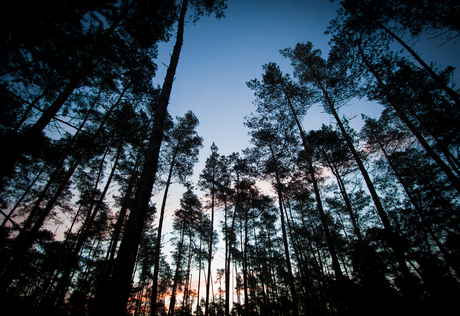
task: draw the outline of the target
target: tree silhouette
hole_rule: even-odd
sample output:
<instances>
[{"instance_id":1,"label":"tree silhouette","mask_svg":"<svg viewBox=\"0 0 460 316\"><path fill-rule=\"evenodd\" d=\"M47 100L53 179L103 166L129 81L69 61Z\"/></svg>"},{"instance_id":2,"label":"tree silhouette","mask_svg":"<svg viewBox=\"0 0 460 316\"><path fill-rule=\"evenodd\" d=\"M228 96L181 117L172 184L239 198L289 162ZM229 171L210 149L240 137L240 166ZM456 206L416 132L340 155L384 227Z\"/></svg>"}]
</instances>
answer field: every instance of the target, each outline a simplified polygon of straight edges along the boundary
<instances>
[{"instance_id":1,"label":"tree silhouette","mask_svg":"<svg viewBox=\"0 0 460 316\"><path fill-rule=\"evenodd\" d=\"M183 118L177 117L178 123L166 136L167 142L165 152L166 158L169 168L160 212L156 244L157 256L155 257L152 290L151 306L156 306L157 294L157 284L161 246L162 227L163 223L167 196L169 187L174 178L177 178L182 184L186 185L187 178L193 173L193 165L197 162L198 158L199 150L202 146L202 138L198 136L195 130L198 124L198 120L190 110Z\"/></svg>"},{"instance_id":2,"label":"tree silhouette","mask_svg":"<svg viewBox=\"0 0 460 316\"><path fill-rule=\"evenodd\" d=\"M138 185L133 204L125 229L112 276L110 289L104 293L101 298L101 307L108 304L102 303L116 298L117 305L111 305L114 312L124 314L123 307L126 303L130 287L131 279L131 275L134 267L137 250L140 240L141 232L138 228L144 222L146 210L147 210L157 170L159 154L164 132L164 127L171 90L183 42L183 38L185 18L188 6L188 0L182 1L178 22L178 27L175 44L158 102L155 106L155 115L153 123L153 127L149 136L149 141L145 155L144 163ZM224 1L214 1L204 4L192 1L191 2L195 9L196 17L203 13L210 14L215 11L217 16L221 16L225 7Z\"/></svg>"}]
</instances>

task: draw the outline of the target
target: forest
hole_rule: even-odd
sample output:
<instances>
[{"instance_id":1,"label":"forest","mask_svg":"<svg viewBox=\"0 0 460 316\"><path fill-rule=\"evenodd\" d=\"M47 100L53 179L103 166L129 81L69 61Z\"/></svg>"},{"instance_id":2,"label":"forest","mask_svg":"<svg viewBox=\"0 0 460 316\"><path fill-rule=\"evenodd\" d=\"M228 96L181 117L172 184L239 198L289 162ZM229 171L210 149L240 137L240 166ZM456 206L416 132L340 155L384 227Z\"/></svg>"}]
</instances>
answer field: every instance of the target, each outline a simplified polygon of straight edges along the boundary
<instances>
[{"instance_id":1,"label":"forest","mask_svg":"<svg viewBox=\"0 0 460 316\"><path fill-rule=\"evenodd\" d=\"M279 47L281 55L290 62L292 73L283 72L277 63L268 62L244 84L253 95L252 114L241 118L251 141L246 147L229 155L220 154L219 144L212 143L210 156L199 158L204 142L197 130L200 122L193 109L176 118L169 114L170 99L183 47L187 23L200 23L202 19L225 19L227 0L125 0L9 1L10 8L2 13L0 63L0 139L3 150L0 159L0 298L3 308L17 315L223 315L390 315L394 314L455 315L460 288L460 92L455 83L453 66L442 67L424 59L411 43L419 38L440 40L445 46L458 42L460 35L460 2L455 0L341 0L335 19L329 22L330 50L325 55L306 37L290 48ZM352 99L377 103L383 108L377 119L361 114L363 125L358 131L341 111ZM332 120L313 131L303 124L312 106L319 106ZM173 42L169 65L158 65L158 44ZM173 183L185 188L177 208L167 213ZM167 69L161 85L151 84L160 66ZM199 159L205 161L203 170L195 170ZM165 234L167 224L172 226L172 234ZM158 195L160 203L151 202Z\"/></svg>"}]
</instances>

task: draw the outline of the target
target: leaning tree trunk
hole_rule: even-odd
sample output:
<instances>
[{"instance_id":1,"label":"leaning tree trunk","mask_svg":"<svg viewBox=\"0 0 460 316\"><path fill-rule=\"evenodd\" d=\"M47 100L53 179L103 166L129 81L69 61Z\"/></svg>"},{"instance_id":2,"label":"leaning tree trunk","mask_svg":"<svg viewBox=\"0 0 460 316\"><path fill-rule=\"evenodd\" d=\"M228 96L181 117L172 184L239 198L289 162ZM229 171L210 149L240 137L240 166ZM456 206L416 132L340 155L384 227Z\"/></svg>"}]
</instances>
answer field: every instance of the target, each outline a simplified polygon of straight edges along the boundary
<instances>
[{"instance_id":1,"label":"leaning tree trunk","mask_svg":"<svg viewBox=\"0 0 460 316\"><path fill-rule=\"evenodd\" d=\"M317 207L326 238L326 242L331 256L333 268L338 282L341 288L344 282L344 278L334 247L327 222L323 207L314 169L311 156L311 151L307 143L306 139L305 134L296 113L289 96L284 86L282 78L280 78L280 82L284 93L287 99L290 109L300 133L304 149L305 155L309 168L309 172L313 185Z\"/></svg>"},{"instance_id":2,"label":"leaning tree trunk","mask_svg":"<svg viewBox=\"0 0 460 316\"><path fill-rule=\"evenodd\" d=\"M281 223L281 224L286 262L287 266L290 289L291 294L292 298L292 316L299 316L297 295L292 270L288 244L286 228L285 219L283 208L283 202L281 182L279 176L276 157L273 150L270 145L270 150L274 159L275 163L275 175L276 181L279 206Z\"/></svg>"},{"instance_id":3,"label":"leaning tree trunk","mask_svg":"<svg viewBox=\"0 0 460 316\"><path fill-rule=\"evenodd\" d=\"M58 112L86 76L91 69L96 58L99 54L101 49L118 26L124 17L132 7L136 1L132 1L121 13L114 21L110 27L103 35L101 39L87 58L82 61L81 65L62 91L50 106L45 110L40 118L26 131L21 135L13 148L10 148L8 155L2 155L2 162L0 168L0 189L2 189L4 182L4 178L13 172L14 166L19 159L27 150L30 146L40 135L45 128Z\"/></svg>"},{"instance_id":4,"label":"leaning tree trunk","mask_svg":"<svg viewBox=\"0 0 460 316\"><path fill-rule=\"evenodd\" d=\"M159 218L157 237L155 250L156 254L154 260L154 269L151 299L151 315L154 316L156 315L156 310L157 290L158 284L159 264L161 252L161 244L162 230L165 210L168 193L169 188L171 183L172 174L174 169L175 161L179 144L177 144L172 157L170 164L170 166L162 201Z\"/></svg>"},{"instance_id":5,"label":"leaning tree trunk","mask_svg":"<svg viewBox=\"0 0 460 316\"><path fill-rule=\"evenodd\" d=\"M390 104L396 112L401 120L409 129L417 139L430 157L437 163L440 168L445 174L449 180L459 193L460 191L460 181L451 170L428 143L421 134L404 113L400 107L399 108L398 103L391 95L383 81L374 68L365 56L360 44L358 44L358 48L361 56L365 64L368 69L373 75L377 81L379 87L384 93L387 97Z\"/></svg>"},{"instance_id":6,"label":"leaning tree trunk","mask_svg":"<svg viewBox=\"0 0 460 316\"><path fill-rule=\"evenodd\" d=\"M18 262L20 262L27 251L33 244L40 229L64 190L73 174L88 152L88 148L84 148L67 171L59 186L52 197L48 202L45 208L40 213L37 220L35 221L30 229L23 229L15 240L13 247L12 246L11 258L7 267L3 272L0 278L0 297L4 291L6 292L8 287L12 281L17 272ZM98 129L94 134L93 138L96 139L103 130L106 122L113 111L120 103L127 88L126 86L117 100L106 113ZM36 203L36 209L39 210L39 203ZM30 221L30 225L32 225L32 221ZM33 216L29 216L31 219Z\"/></svg>"},{"instance_id":7,"label":"leaning tree trunk","mask_svg":"<svg viewBox=\"0 0 460 316\"><path fill-rule=\"evenodd\" d=\"M305 261L303 260L301 251L299 250L300 246L298 241L295 237L294 219L292 213L292 209L289 203L289 213L287 210L285 205L284 209L286 214L286 222L289 230L289 234L292 244L295 256L298 263L298 269L300 274L300 278L302 289L302 295L305 299L303 303L307 309L311 301L311 289L310 284L307 279L306 273L307 269L304 267Z\"/></svg>"},{"instance_id":8,"label":"leaning tree trunk","mask_svg":"<svg viewBox=\"0 0 460 316\"><path fill-rule=\"evenodd\" d=\"M91 228L98 213L101 208L106 194L111 184L113 177L118 166L118 162L122 152L123 146L123 142L121 139L117 152L115 160L113 164L111 172L107 180L102 193L93 210L90 206L90 211L91 215L87 222L83 225L81 233L71 255L70 262L68 262L64 271L54 292L55 294L52 296L58 298L57 302L58 306L62 305L64 302L65 291L67 287L70 280L70 276L73 269L78 261L78 255L80 252L84 243L87 239Z\"/></svg>"},{"instance_id":9,"label":"leaning tree trunk","mask_svg":"<svg viewBox=\"0 0 460 316\"><path fill-rule=\"evenodd\" d=\"M408 45L399 37L380 22L377 22L378 25L399 43L412 55L428 73L432 78L446 93L456 104L460 109L460 100L459 95L455 91L448 87L444 81L434 72L432 68L428 66L412 48Z\"/></svg>"},{"instance_id":10,"label":"leaning tree trunk","mask_svg":"<svg viewBox=\"0 0 460 316\"><path fill-rule=\"evenodd\" d=\"M117 217L113 233L107 254L106 261L106 266L105 270L111 271L112 267L112 264L114 260L119 238L121 234L122 229L124 220L127 213L131 198L132 193L134 188L137 177L138 169L142 156L142 145L138 151L134 165L129 180L123 199L120 211Z\"/></svg>"},{"instance_id":11,"label":"leaning tree trunk","mask_svg":"<svg viewBox=\"0 0 460 316\"><path fill-rule=\"evenodd\" d=\"M378 144L395 175L404 190L419 217L422 224L426 231L431 237L442 253L446 262L455 272L457 276L460 276L460 268L456 263L452 256L443 245L432 229L427 221L423 212L409 188L405 182L402 176L390 157L381 141L371 128L371 131L376 139Z\"/></svg>"},{"instance_id":12,"label":"leaning tree trunk","mask_svg":"<svg viewBox=\"0 0 460 316\"><path fill-rule=\"evenodd\" d=\"M312 68L313 75L326 100L326 105L329 109L334 117L345 140L355 160L356 161L371 195L378 214L382 222L388 242L393 250L401 272L405 280L405 286L407 289L407 294L411 293L414 294L415 283L412 279L412 275L406 263L403 249L402 249L398 234L394 230L390 222L371 179L359 155L354 146L352 141L339 117L334 105L316 72Z\"/></svg>"},{"instance_id":13,"label":"leaning tree trunk","mask_svg":"<svg viewBox=\"0 0 460 316\"><path fill-rule=\"evenodd\" d=\"M339 173L338 169L330 160L328 156L324 150L322 150L322 153L325 158L330 169L333 174L336 178L339 189L344 200L347 211L350 217L351 222L355 232L355 234L362 249L368 263L375 276L377 276L377 271L375 268L374 264L371 259L366 246L363 240L361 232L356 221L356 217L353 212L351 202L348 196L345 185L341 176Z\"/></svg>"},{"instance_id":14,"label":"leaning tree trunk","mask_svg":"<svg viewBox=\"0 0 460 316\"><path fill-rule=\"evenodd\" d=\"M73 134L71 138L67 143L66 149L60 160L56 166L55 165L55 170L51 176L47 184L42 191L40 195L37 199L34 207L30 213L22 229L26 230L29 229L32 224L32 221L35 217L38 210L39 206L43 200L49 188L54 182L66 160L75 141L82 131L84 126L85 126L91 112L91 111L96 105L102 90L101 88L98 95L92 103L90 109L87 113L74 134ZM23 195L16 203L9 213L5 218L1 226L5 226L4 225L8 219L9 220L21 202L32 188L34 184L39 178L40 174L45 170L47 166L45 165L33 181L25 191Z\"/></svg>"},{"instance_id":15,"label":"leaning tree trunk","mask_svg":"<svg viewBox=\"0 0 460 316\"><path fill-rule=\"evenodd\" d=\"M142 234L142 230L138 227L143 227L149 205L151 194L157 171L159 154L163 136L164 124L166 119L169 100L183 42L183 38L185 15L187 10L188 0L184 0L182 6L180 14L176 41L156 109L153 128L149 139L149 143L133 206L128 219L114 268L110 285L105 291L101 291L95 302L94 309L95 316L96 314L126 315L126 308L131 288L132 276L134 269L137 254Z\"/></svg>"},{"instance_id":16,"label":"leaning tree trunk","mask_svg":"<svg viewBox=\"0 0 460 316\"><path fill-rule=\"evenodd\" d=\"M459 178L460 174L460 162L450 151L444 144L442 140L438 137L432 129L428 126L425 123L414 111L413 107L409 107L408 110L410 114L414 116L414 117L419 123L423 129L425 129L428 134L432 137L440 151L441 151L449 165L450 165L452 170L453 170Z\"/></svg>"}]
</instances>

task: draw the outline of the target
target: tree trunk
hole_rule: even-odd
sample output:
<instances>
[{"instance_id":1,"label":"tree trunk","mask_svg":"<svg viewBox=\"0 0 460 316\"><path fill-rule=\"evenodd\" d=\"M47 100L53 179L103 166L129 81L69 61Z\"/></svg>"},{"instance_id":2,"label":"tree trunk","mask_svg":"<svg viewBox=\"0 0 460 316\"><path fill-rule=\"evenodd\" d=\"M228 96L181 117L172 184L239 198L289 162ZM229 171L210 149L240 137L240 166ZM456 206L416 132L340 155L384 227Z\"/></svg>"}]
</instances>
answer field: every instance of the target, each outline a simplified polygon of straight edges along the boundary
<instances>
[{"instance_id":1,"label":"tree trunk","mask_svg":"<svg viewBox=\"0 0 460 316\"><path fill-rule=\"evenodd\" d=\"M460 163L458 159L454 156L444 144L436 135L434 131L425 124L421 118L417 115L413 109L413 107L409 107L408 110L410 114L414 116L414 118L418 121L422 128L426 130L431 137L432 137L436 144L436 145L443 154L446 160L449 164L452 170L456 173L456 177L460 177ZM409 105L409 101L406 101L407 105Z\"/></svg>"},{"instance_id":2,"label":"tree trunk","mask_svg":"<svg viewBox=\"0 0 460 316\"><path fill-rule=\"evenodd\" d=\"M399 268L405 280L408 292L413 294L415 284L412 280L412 275L407 266L403 249L400 247L399 236L395 232L389 220L373 184L364 166L360 157L355 148L351 139L345 129L329 96L329 95L323 86L318 76L314 70L312 70L317 83L321 90L326 100L326 104L332 113L353 156L358 165L375 205L385 230L387 239L394 252L397 261L399 265Z\"/></svg>"},{"instance_id":3,"label":"tree trunk","mask_svg":"<svg viewBox=\"0 0 460 316\"><path fill-rule=\"evenodd\" d=\"M427 142L416 128L410 121L399 106L397 101L392 97L383 81L365 56L360 44L358 44L358 48L361 56L366 66L376 79L379 87L380 87L387 97L390 104L396 112L401 120L409 129L417 139L428 154L438 165L458 192L460 192L460 181L455 175L452 171L436 153L433 149Z\"/></svg>"},{"instance_id":4,"label":"tree trunk","mask_svg":"<svg viewBox=\"0 0 460 316\"><path fill-rule=\"evenodd\" d=\"M134 186L136 181L138 168L141 160L142 149L139 149L136 159L129 181L122 204L120 211L118 215L111 241L107 254L106 260L108 261L108 265L111 266L115 257L115 254L118 242L119 236L120 236L124 220L130 203L132 192ZM108 267L107 269L111 272L111 268Z\"/></svg>"},{"instance_id":5,"label":"tree trunk","mask_svg":"<svg viewBox=\"0 0 460 316\"><path fill-rule=\"evenodd\" d=\"M131 281L142 232L139 228L144 226L145 217L148 209L152 190L156 175L161 144L163 137L163 132L171 90L183 42L183 38L185 15L187 10L188 0L184 0L182 6L180 14L177 35L175 44L158 103L156 109L153 128L149 139L149 143L145 158L143 169L136 194L133 208L132 208L127 222L123 237L115 264L110 287L105 291L101 292L99 298L96 298L95 310L95 315L99 314L126 315L126 307L131 287Z\"/></svg>"},{"instance_id":6,"label":"tree trunk","mask_svg":"<svg viewBox=\"0 0 460 316\"><path fill-rule=\"evenodd\" d=\"M191 309L189 309L189 304L190 292L192 280L191 270L192 258L192 234L189 230L189 249L188 260L187 269L186 282L184 291L183 306L183 315L187 315L191 314Z\"/></svg>"},{"instance_id":7,"label":"tree trunk","mask_svg":"<svg viewBox=\"0 0 460 316\"><path fill-rule=\"evenodd\" d=\"M224 206L224 223L225 245L225 255L224 262L225 268L224 266L225 284L225 316L229 316L229 303L230 295L229 291L230 287L229 280L230 282L230 272L228 268L228 264L230 252L229 245L229 234L227 221L228 213L227 202L226 197L225 195Z\"/></svg>"},{"instance_id":8,"label":"tree trunk","mask_svg":"<svg viewBox=\"0 0 460 316\"><path fill-rule=\"evenodd\" d=\"M460 99L458 94L453 90L448 87L438 75L434 72L432 68L427 65L413 49L409 46L399 37L381 23L377 21L377 24L404 47L420 64L428 73L439 85L446 93L456 104L460 109Z\"/></svg>"},{"instance_id":9,"label":"tree trunk","mask_svg":"<svg viewBox=\"0 0 460 316\"><path fill-rule=\"evenodd\" d=\"M281 224L283 239L285 256L288 273L289 282L292 299L292 316L299 316L297 295L292 270L288 244L284 213L283 208L283 202L282 187L278 173L277 160L273 150L270 145L270 149L273 158L275 162L275 176L277 187L277 191L279 207Z\"/></svg>"},{"instance_id":10,"label":"tree trunk","mask_svg":"<svg viewBox=\"0 0 460 316\"><path fill-rule=\"evenodd\" d=\"M243 254L242 262L243 280L244 302L245 303L244 314L245 316L249 316L251 311L251 307L252 303L249 298L248 287L248 262L247 258L248 246L248 217L247 210L244 215L244 230L243 230L241 226L242 235L244 231L244 241L242 242Z\"/></svg>"},{"instance_id":11,"label":"tree trunk","mask_svg":"<svg viewBox=\"0 0 460 316\"><path fill-rule=\"evenodd\" d=\"M26 131L19 137L19 140L13 148L10 148L9 155L3 155L0 170L0 190L3 186L5 177L11 175L15 165L18 160L27 150L30 146L40 135L44 129L55 116L63 105L85 77L91 69L94 61L99 54L101 47L105 45L106 41L110 37L124 17L137 1L132 1L121 13L114 21L110 27L103 35L98 43L88 57L82 61L81 65L63 90L49 107L45 110L40 118Z\"/></svg>"},{"instance_id":12,"label":"tree trunk","mask_svg":"<svg viewBox=\"0 0 460 316\"><path fill-rule=\"evenodd\" d=\"M289 204L289 213L285 205L284 208L286 212L286 221L288 228L290 237L294 252L298 265L298 269L300 274L300 278L302 287L302 292L301 296L305 298L304 302L302 302L305 306L306 311L311 300L311 291L306 275L308 270L304 266L304 261L301 257L301 254L299 250L299 244L295 237L294 232L294 221L290 204Z\"/></svg>"},{"instance_id":13,"label":"tree trunk","mask_svg":"<svg viewBox=\"0 0 460 316\"><path fill-rule=\"evenodd\" d=\"M38 212L40 201L38 201L28 220L30 219L29 223L20 233L15 240L12 249L10 262L0 278L0 298L4 290L5 292L12 281L17 271L17 263L25 254L32 245L36 238L38 232L49 214L77 168L88 152L88 148L84 148L69 168L53 196L48 202L45 208L41 212L38 218L33 225L29 232L27 227L32 224L32 220L35 214L35 208ZM124 94L128 87L126 86L118 99L107 112L99 126L98 130L94 134L94 139L98 137L103 130L105 124L111 114L121 101ZM53 177L57 175L57 170L53 176ZM43 196L46 192L45 190L42 194ZM50 182L46 185L49 186Z\"/></svg>"},{"instance_id":14,"label":"tree trunk","mask_svg":"<svg viewBox=\"0 0 460 316\"><path fill-rule=\"evenodd\" d=\"M236 190L235 201L234 212L232 218L232 222L231 226L230 231L227 235L228 240L227 247L227 251L226 249L227 254L225 270L226 297L226 301L225 306L226 316L230 316L230 295L231 291L230 286L230 281L231 259L231 251L233 244L233 239L235 226L235 222L238 211L239 205L239 174L240 173L236 172ZM228 235L231 234L231 237Z\"/></svg>"},{"instance_id":15,"label":"tree trunk","mask_svg":"<svg viewBox=\"0 0 460 316\"><path fill-rule=\"evenodd\" d=\"M263 271L265 268L262 264L262 258L261 258L257 240L257 234L256 229L254 224L253 228L254 240L254 246L256 254L258 269L260 272L259 276L260 276L261 289L262 295L262 303L260 307L259 313L262 315L268 315L272 314L269 311L268 307L268 303L266 294L266 290L265 281L263 275Z\"/></svg>"},{"instance_id":16,"label":"tree trunk","mask_svg":"<svg viewBox=\"0 0 460 316\"><path fill-rule=\"evenodd\" d=\"M8 214L7 214L2 211L2 215L4 215L4 218L0 227L4 227L7 221L8 222L9 221L13 223L11 217L24 199L31 190L34 185L39 179L41 175L45 170L46 169L46 165L42 167L42 168L30 184L23 193L22 195L9 212ZM20 230L23 229L18 226Z\"/></svg>"},{"instance_id":17,"label":"tree trunk","mask_svg":"<svg viewBox=\"0 0 460 316\"><path fill-rule=\"evenodd\" d=\"M350 217L351 222L355 232L355 234L362 249L368 263L375 275L377 272L367 250L367 248L363 240L362 235L356 221L356 218L353 212L350 200L346 191L345 185L340 175L338 170L334 164L330 161L327 154L323 150L323 154L331 171L336 178L338 186L345 203L347 211Z\"/></svg>"},{"instance_id":18,"label":"tree trunk","mask_svg":"<svg viewBox=\"0 0 460 316\"><path fill-rule=\"evenodd\" d=\"M410 201L417 213L423 226L428 233L436 244L442 253L446 262L455 272L457 276L460 276L460 269L453 259L451 255L447 250L442 244L439 239L435 234L430 226L427 222L422 210L417 202L415 198L404 181L401 175L388 154L384 146L377 135L371 130L379 145L379 146L388 162L396 177L403 188Z\"/></svg>"},{"instance_id":19,"label":"tree trunk","mask_svg":"<svg viewBox=\"0 0 460 316\"><path fill-rule=\"evenodd\" d=\"M173 283L171 296L168 315L173 316L174 316L175 308L176 290L181 278L180 273L181 258L182 256L183 245L185 233L185 227L182 227L181 236L181 238L179 242L177 255L176 264L176 269L174 277L174 281Z\"/></svg>"},{"instance_id":20,"label":"tree trunk","mask_svg":"<svg viewBox=\"0 0 460 316\"><path fill-rule=\"evenodd\" d=\"M331 255L333 268L336 276L336 278L339 284L343 284L344 278L342 271L339 264L332 240L329 229L324 211L318 186L310 153L311 151L307 143L304 131L299 121L289 96L286 91L283 82L282 78L280 78L281 85L284 93L288 101L289 106L293 115L300 133L304 149L306 159L308 163L309 168L309 172L313 185L318 210L326 238L326 242Z\"/></svg>"},{"instance_id":21,"label":"tree trunk","mask_svg":"<svg viewBox=\"0 0 460 316\"><path fill-rule=\"evenodd\" d=\"M200 295L201 277L201 269L202 265L201 258L202 240L200 235L199 257L198 258L198 276L197 295L197 296L196 315L201 315L202 313L200 305ZM200 309L200 313L199 311Z\"/></svg>"},{"instance_id":22,"label":"tree trunk","mask_svg":"<svg viewBox=\"0 0 460 316\"><path fill-rule=\"evenodd\" d=\"M151 306L153 307L151 311L151 315L154 316L156 315L156 307L157 293L158 281L159 265L159 261L161 253L161 244L162 230L164 218L164 215L168 193L171 182L172 175L174 167L178 144L175 149L173 155L169 170L168 176L165 188L159 217L158 230L156 242L156 248L155 246L156 255L154 261L154 269L151 300Z\"/></svg>"},{"instance_id":23,"label":"tree trunk","mask_svg":"<svg viewBox=\"0 0 460 316\"><path fill-rule=\"evenodd\" d=\"M78 135L80 134L88 119L91 111L96 104L103 89L101 88L98 95L92 104L90 109L87 113L79 127L73 135L67 145L67 148L61 159L57 165L53 174L37 200L34 208L29 215L27 221L22 229L29 229L30 225L32 224L31 220L33 219L38 208L45 196L50 186L56 178L58 173L64 164L65 160L69 154L70 150ZM34 180L30 185L25 191L23 195L5 218L1 226L4 226L5 223L10 217L14 212L20 203L33 186L34 183L38 180L41 173L46 169L46 164L40 171Z\"/></svg>"},{"instance_id":24,"label":"tree trunk","mask_svg":"<svg viewBox=\"0 0 460 316\"><path fill-rule=\"evenodd\" d=\"M205 312L205 316L209 316L209 296L210 292L211 272L212 255L213 247L213 236L214 228L213 230L214 220L214 209L215 197L214 178L213 180L211 208L211 228L209 245L208 252L208 276L206 284L206 293Z\"/></svg>"},{"instance_id":25,"label":"tree trunk","mask_svg":"<svg viewBox=\"0 0 460 316\"><path fill-rule=\"evenodd\" d=\"M65 269L54 292L55 293L53 296L58 298L58 306L64 303L65 290L70 280L70 276L71 272L75 266L78 261L78 256L84 243L87 239L88 235L96 217L103 203L106 194L110 186L117 167L118 167L118 163L123 147L123 143L121 139L120 142L115 160L113 164L112 169L102 193L93 210L91 206L89 212L91 215L87 222L84 223L80 236L71 256L70 260L67 264ZM97 185L95 189L96 192Z\"/></svg>"},{"instance_id":26,"label":"tree trunk","mask_svg":"<svg viewBox=\"0 0 460 316\"><path fill-rule=\"evenodd\" d=\"M0 296L4 295L15 276L17 272L17 268L23 257L33 244L36 239L37 235L45 220L57 201L77 167L80 163L84 155L78 158L67 172L60 185L53 196L47 204L44 210L43 210L31 229L27 231L23 229L16 238L13 244L11 254L11 258L6 268L3 272L0 278Z\"/></svg>"}]
</instances>

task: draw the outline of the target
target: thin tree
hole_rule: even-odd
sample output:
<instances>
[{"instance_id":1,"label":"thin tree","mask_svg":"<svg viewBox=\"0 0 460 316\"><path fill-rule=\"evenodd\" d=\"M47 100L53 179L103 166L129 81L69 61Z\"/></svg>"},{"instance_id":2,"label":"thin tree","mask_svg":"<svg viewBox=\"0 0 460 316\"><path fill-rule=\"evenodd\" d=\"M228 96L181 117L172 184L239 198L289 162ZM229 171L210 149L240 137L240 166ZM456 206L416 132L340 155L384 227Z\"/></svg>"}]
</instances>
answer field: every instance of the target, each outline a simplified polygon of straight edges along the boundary
<instances>
[{"instance_id":1,"label":"thin tree","mask_svg":"<svg viewBox=\"0 0 460 316\"><path fill-rule=\"evenodd\" d=\"M284 208L283 185L280 180L286 172L287 167L282 165L280 161L288 155L288 147L291 151L295 147L296 139L287 133L281 134L275 127L270 124L263 125L259 125L257 130L255 126L251 127L256 130L251 131L252 141L261 152L253 151L254 159L261 159L263 155L266 155L266 166L263 166L265 173L272 173L274 177L274 184L277 194L283 240L285 261L287 268L288 279L292 302L292 315L299 315L297 292L294 281L294 277L292 269L286 224L286 217Z\"/></svg>"},{"instance_id":2,"label":"thin tree","mask_svg":"<svg viewBox=\"0 0 460 316\"><path fill-rule=\"evenodd\" d=\"M283 77L282 73L277 65L272 62L263 66L265 72L262 83L255 79L247 83L248 87L256 91L255 93L258 99L256 104L258 105L257 111L261 114L262 119L274 114L274 119L288 129L296 127L301 137L305 158L308 164L308 172L313 185L318 212L320 215L326 237L326 241L332 258L333 268L338 282L343 284L343 274L339 264L330 234L323 206L318 184L317 177L311 156L311 149L308 144L305 137L305 133L298 117L305 115L310 95L291 82L288 75ZM255 118L247 123L249 127L256 125L259 118Z\"/></svg>"},{"instance_id":3,"label":"thin tree","mask_svg":"<svg viewBox=\"0 0 460 316\"><path fill-rule=\"evenodd\" d=\"M209 312L209 297L210 293L211 271L212 257L213 252L214 230L214 215L215 211L216 195L218 187L220 172L218 163L219 159L218 149L214 142L211 147L211 155L207 158L204 169L200 175L200 179L198 185L201 189L206 190L211 199L210 203L211 215L211 232L209 240L208 251L208 274L207 272L208 277L206 281L206 291L205 314L207 316Z\"/></svg>"},{"instance_id":4,"label":"thin tree","mask_svg":"<svg viewBox=\"0 0 460 316\"><path fill-rule=\"evenodd\" d=\"M105 308L109 306L110 311L115 315L124 315L131 285L132 274L134 267L141 234L139 227L142 227L148 207L154 182L156 175L161 144L163 139L164 128L171 91L182 47L186 12L188 7L188 0L184 0L182 3L178 20L178 26L174 48L158 102L155 106L155 114L153 127L149 138L149 142L145 156L144 163L133 205L126 226L112 275L111 284L108 289L100 294L101 297L96 299L98 302L95 307L96 313L102 312L106 312ZM225 5L224 1L213 1L202 6L201 3L191 2L196 5L197 18L201 14L215 12L218 17L222 16Z\"/></svg>"},{"instance_id":5,"label":"thin tree","mask_svg":"<svg viewBox=\"0 0 460 316\"><path fill-rule=\"evenodd\" d=\"M152 307L156 306L157 294L157 287L161 246L162 229L169 186L176 177L180 183L185 185L188 177L192 174L194 164L197 163L199 150L202 146L202 138L198 136L195 130L199 123L198 120L190 110L182 117L177 117L178 124L167 134L166 150L166 161L169 165L169 169L166 181L159 217L156 245L157 256L155 257L151 302ZM152 308L151 314L156 313L154 308Z\"/></svg>"},{"instance_id":6,"label":"thin tree","mask_svg":"<svg viewBox=\"0 0 460 316\"><path fill-rule=\"evenodd\" d=\"M346 128L339 116L336 109L337 105L334 98L341 100L349 98L349 93L353 94L353 87L349 90L345 90L346 86L349 82L344 77L343 73L334 72L334 66L335 60L330 60L329 64L321 58L319 50L313 50L313 46L310 42L305 44L298 43L294 50L290 49L284 49L283 55L290 58L291 62L295 69L295 73L301 83L314 89L318 89L323 101L324 107L334 118L359 168L374 202L376 208L385 230L388 241L393 250L401 272L404 278L408 293L413 293L414 287L414 280L405 260L404 252L399 241L399 237L391 224L387 214L384 209L379 196L361 159ZM343 86L337 85L340 79Z\"/></svg>"}]
</instances>

